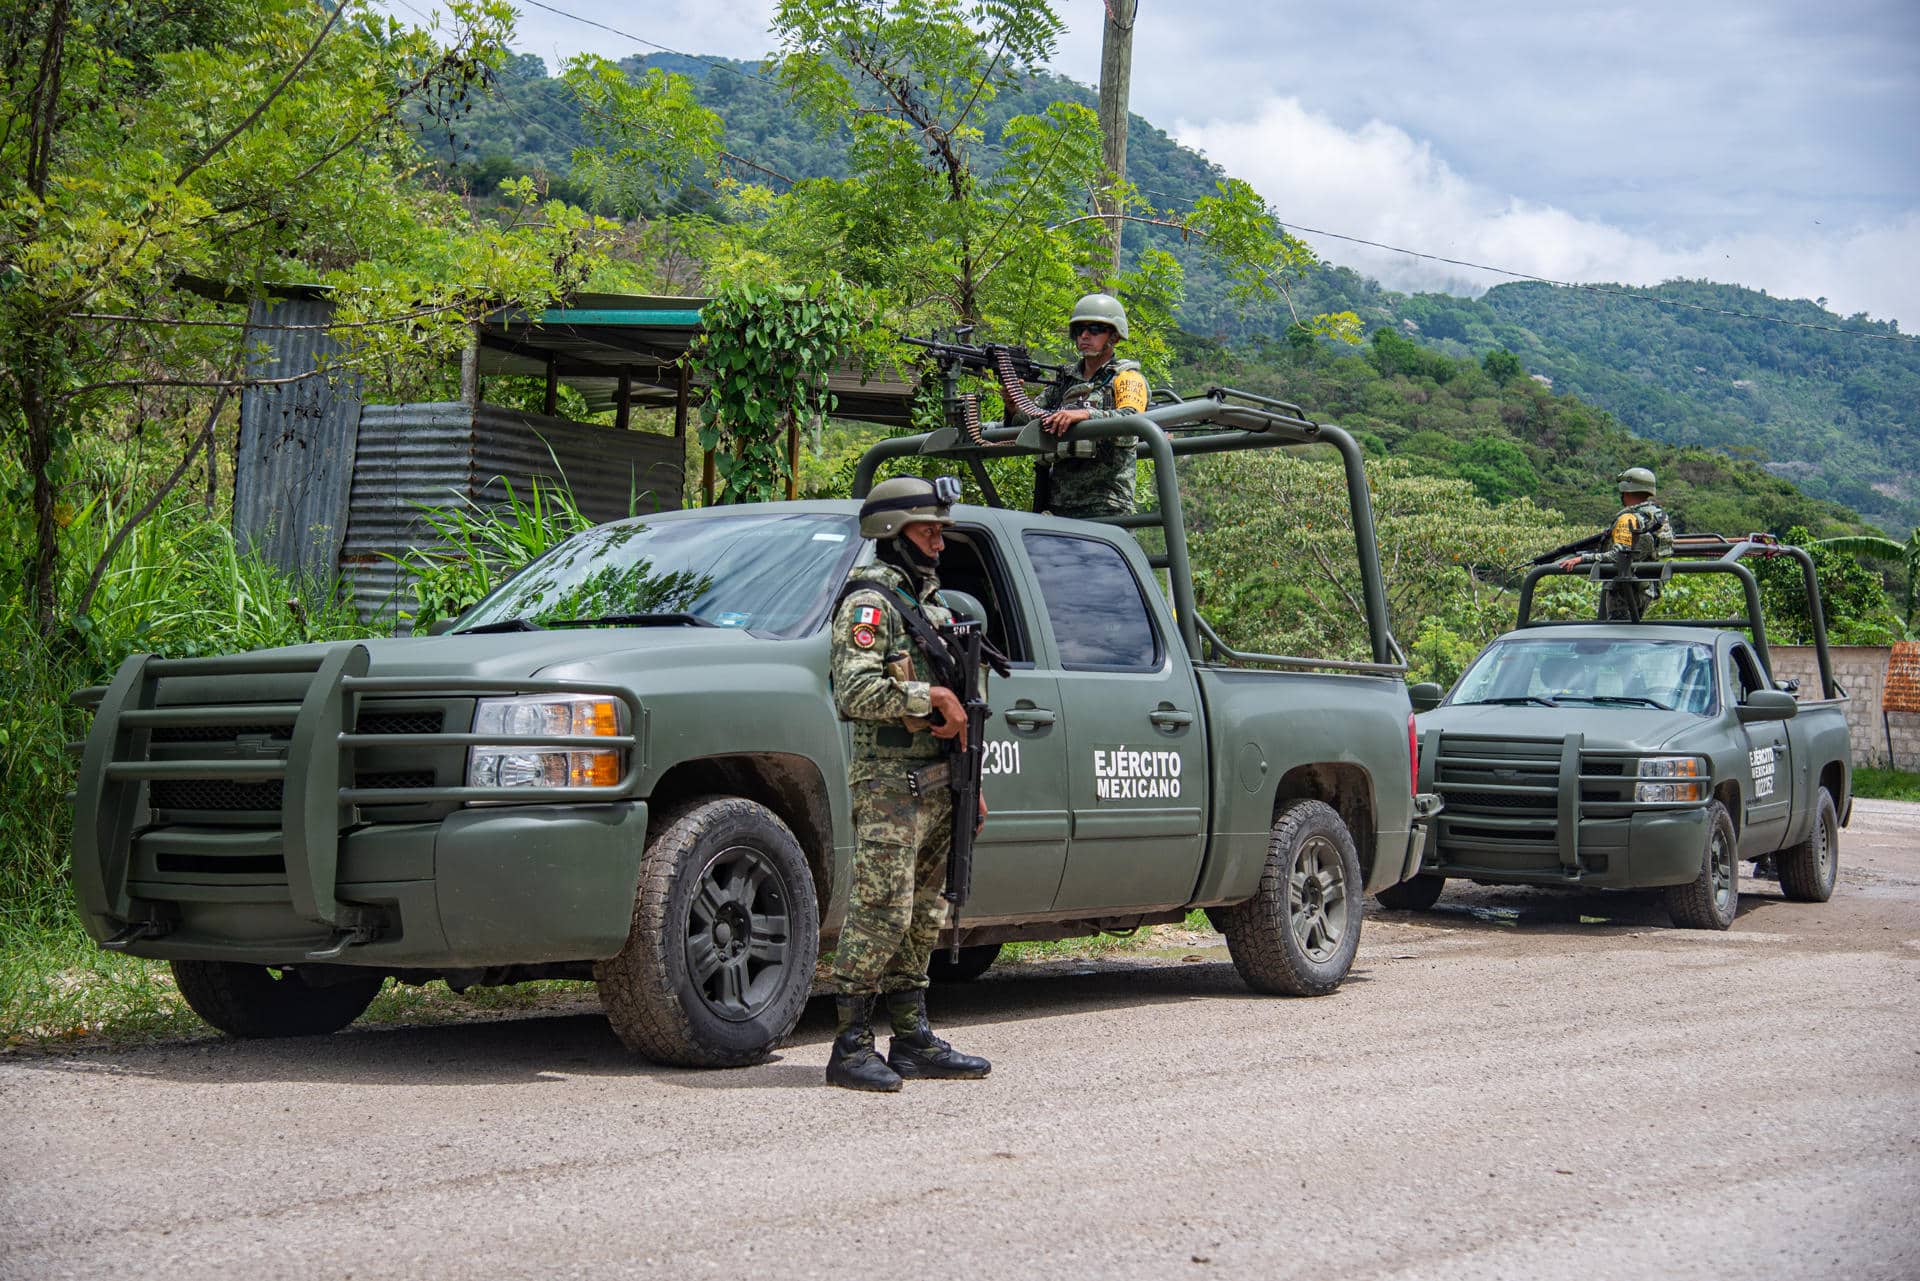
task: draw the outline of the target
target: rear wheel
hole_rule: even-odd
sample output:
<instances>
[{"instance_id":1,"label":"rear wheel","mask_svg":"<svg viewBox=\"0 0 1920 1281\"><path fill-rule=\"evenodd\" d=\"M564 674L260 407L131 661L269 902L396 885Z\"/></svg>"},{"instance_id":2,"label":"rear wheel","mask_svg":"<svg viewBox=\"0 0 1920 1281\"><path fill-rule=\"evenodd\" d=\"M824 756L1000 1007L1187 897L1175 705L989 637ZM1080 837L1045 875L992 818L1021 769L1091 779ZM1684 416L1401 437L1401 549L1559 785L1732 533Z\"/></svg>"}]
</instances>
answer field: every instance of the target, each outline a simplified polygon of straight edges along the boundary
<instances>
[{"instance_id":1,"label":"rear wheel","mask_svg":"<svg viewBox=\"0 0 1920 1281\"><path fill-rule=\"evenodd\" d=\"M1375 896L1382 906L1395 910L1423 911L1433 907L1444 890L1446 878L1438 875L1424 874L1378 891Z\"/></svg>"},{"instance_id":2,"label":"rear wheel","mask_svg":"<svg viewBox=\"0 0 1920 1281\"><path fill-rule=\"evenodd\" d=\"M1709 828L1699 875L1689 883L1668 887L1665 892L1667 909L1673 924L1685 928L1726 930L1733 923L1738 911L1738 869L1737 836L1728 812L1722 802L1714 801L1708 804Z\"/></svg>"},{"instance_id":3,"label":"rear wheel","mask_svg":"<svg viewBox=\"0 0 1920 1281\"><path fill-rule=\"evenodd\" d=\"M328 1034L349 1025L367 1009L385 982L385 974L349 975L334 982L312 983L296 969L274 970L264 966L219 961L175 960L170 963L176 986L192 1010L217 1030L239 1038L268 1038Z\"/></svg>"},{"instance_id":4,"label":"rear wheel","mask_svg":"<svg viewBox=\"0 0 1920 1281\"><path fill-rule=\"evenodd\" d=\"M960 948L957 961L951 959L951 949L941 948L933 953L929 963L929 976L932 981L942 983L965 982L979 978L995 963L1001 951L1001 943Z\"/></svg>"},{"instance_id":5,"label":"rear wheel","mask_svg":"<svg viewBox=\"0 0 1920 1281\"><path fill-rule=\"evenodd\" d=\"M593 967L602 1002L615 1032L629 1049L657 1063L690 1067L741 1066L761 1061L796 1025L807 997L819 947L813 880L802 850L787 826L766 807L742 798L708 798L664 818L645 851L630 936L618 955Z\"/></svg>"},{"instance_id":6,"label":"rear wheel","mask_svg":"<svg viewBox=\"0 0 1920 1281\"><path fill-rule=\"evenodd\" d=\"M1808 902L1825 902L1831 898L1837 879L1838 847L1838 818L1832 795L1823 786L1818 792L1812 828L1806 839L1779 852L1774 858L1782 891L1789 900Z\"/></svg>"},{"instance_id":7,"label":"rear wheel","mask_svg":"<svg viewBox=\"0 0 1920 1281\"><path fill-rule=\"evenodd\" d=\"M1363 911L1362 877L1353 838L1335 810L1318 800L1296 800L1283 807L1272 826L1267 860L1256 894L1246 902L1209 913L1225 936L1234 964L1250 987L1259 992L1311 996L1333 992L1348 974L1359 942Z\"/></svg>"}]
</instances>

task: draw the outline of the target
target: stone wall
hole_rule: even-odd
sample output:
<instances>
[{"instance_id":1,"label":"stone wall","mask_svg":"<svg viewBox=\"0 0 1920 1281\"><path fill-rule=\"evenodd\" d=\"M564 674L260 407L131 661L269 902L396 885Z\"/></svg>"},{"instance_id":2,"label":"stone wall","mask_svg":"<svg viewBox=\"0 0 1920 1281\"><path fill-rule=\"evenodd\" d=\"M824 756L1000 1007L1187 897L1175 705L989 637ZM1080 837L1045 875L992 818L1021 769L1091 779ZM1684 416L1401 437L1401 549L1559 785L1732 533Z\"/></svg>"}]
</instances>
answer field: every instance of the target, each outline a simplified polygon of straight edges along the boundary
<instances>
[{"instance_id":1,"label":"stone wall","mask_svg":"<svg viewBox=\"0 0 1920 1281\"><path fill-rule=\"evenodd\" d=\"M1881 720L1891 649L1886 646L1832 646L1829 651L1835 677L1849 696L1847 713L1855 765L1886 766L1889 761L1888 736L1891 731L1893 765L1904 770L1920 770L1920 713L1893 711ZM1780 646L1770 647L1775 678L1801 680L1800 699L1816 699L1821 695L1815 650L1810 646Z\"/></svg>"}]
</instances>

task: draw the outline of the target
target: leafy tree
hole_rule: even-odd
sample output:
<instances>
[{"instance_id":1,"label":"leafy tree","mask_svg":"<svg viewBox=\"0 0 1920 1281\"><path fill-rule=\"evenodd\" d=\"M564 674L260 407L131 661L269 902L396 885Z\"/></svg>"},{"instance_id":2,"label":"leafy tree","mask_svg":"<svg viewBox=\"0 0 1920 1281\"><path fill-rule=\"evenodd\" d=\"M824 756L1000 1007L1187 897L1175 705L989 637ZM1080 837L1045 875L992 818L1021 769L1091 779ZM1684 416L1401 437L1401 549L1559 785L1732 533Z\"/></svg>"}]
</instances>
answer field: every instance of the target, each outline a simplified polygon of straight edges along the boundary
<instances>
[{"instance_id":1,"label":"leafy tree","mask_svg":"<svg viewBox=\"0 0 1920 1281\"><path fill-rule=\"evenodd\" d=\"M1810 551L1818 558L1823 551L1841 555L1896 562L1901 565L1905 579L1900 608L1900 617L1908 635L1914 634L1916 609L1916 580L1920 578L1920 528L1910 533L1905 543L1875 535L1856 535L1818 540L1811 544Z\"/></svg>"},{"instance_id":2,"label":"leafy tree","mask_svg":"<svg viewBox=\"0 0 1920 1281\"><path fill-rule=\"evenodd\" d=\"M1460 476L1472 484L1477 495L1491 504L1497 504L1536 492L1539 483L1537 474L1525 450L1507 438L1490 435L1475 435L1453 454Z\"/></svg>"},{"instance_id":3,"label":"leafy tree","mask_svg":"<svg viewBox=\"0 0 1920 1281\"><path fill-rule=\"evenodd\" d=\"M243 298L267 280L331 284L350 361L319 376L418 377L420 354L449 355L464 343L472 313L500 301L539 306L572 288L594 268L593 226L573 210L539 204L524 184L503 221L474 223L458 200L403 183L417 150L401 122L442 118L487 80L501 60L512 13L501 0L456 0L444 37L407 29L358 0L333 6L302 0L151 7L124 0L56 0L18 10L0 38L6 98L0 142L0 428L33 515L22 575L39 626L55 627L61 494L73 481L74 446L119 418L187 420L186 458L207 451L223 409L240 388L318 375L248 369L238 321L176 285L182 271L226 282Z\"/></svg>"},{"instance_id":4,"label":"leafy tree","mask_svg":"<svg viewBox=\"0 0 1920 1281\"><path fill-rule=\"evenodd\" d=\"M1502 386L1523 375L1524 369L1518 356L1504 348L1496 348L1486 352L1482 359L1482 368L1496 383Z\"/></svg>"}]
</instances>

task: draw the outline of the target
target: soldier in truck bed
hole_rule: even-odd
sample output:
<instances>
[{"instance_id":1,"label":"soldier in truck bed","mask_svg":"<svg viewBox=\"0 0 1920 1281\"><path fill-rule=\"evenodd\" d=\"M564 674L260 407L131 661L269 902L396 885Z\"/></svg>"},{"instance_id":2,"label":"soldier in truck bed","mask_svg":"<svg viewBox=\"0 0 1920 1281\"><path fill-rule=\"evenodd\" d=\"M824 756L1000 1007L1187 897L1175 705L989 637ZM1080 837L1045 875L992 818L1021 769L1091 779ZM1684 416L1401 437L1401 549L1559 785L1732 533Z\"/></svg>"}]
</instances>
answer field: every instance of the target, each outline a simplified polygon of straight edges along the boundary
<instances>
[{"instance_id":1,"label":"soldier in truck bed","mask_svg":"<svg viewBox=\"0 0 1920 1281\"><path fill-rule=\"evenodd\" d=\"M1625 553L1632 562L1649 562L1671 558L1674 548L1672 525L1665 511L1653 501L1658 486L1653 471L1644 467L1631 467L1615 478L1622 508L1611 520L1595 551L1561 561L1562 568L1570 568L1585 560ZM1602 599L1603 619L1638 619L1660 594L1658 585L1650 582L1622 582L1610 585ZM1620 598L1629 592L1635 596L1631 601Z\"/></svg>"},{"instance_id":2,"label":"soldier in truck bed","mask_svg":"<svg viewBox=\"0 0 1920 1281\"><path fill-rule=\"evenodd\" d=\"M1067 329L1081 360L1048 389L1041 403L1048 412L1040 420L1043 430L1062 437L1074 426L1093 418L1113 417L1145 411L1149 402L1149 385L1136 362L1116 359L1116 344L1128 337L1128 321L1122 304L1109 294L1084 295L1077 303ZM1129 513L1135 509L1135 437L1059 442L1054 453L1037 460L1044 473L1036 478L1036 507L1063 516L1081 518Z\"/></svg>"}]
</instances>

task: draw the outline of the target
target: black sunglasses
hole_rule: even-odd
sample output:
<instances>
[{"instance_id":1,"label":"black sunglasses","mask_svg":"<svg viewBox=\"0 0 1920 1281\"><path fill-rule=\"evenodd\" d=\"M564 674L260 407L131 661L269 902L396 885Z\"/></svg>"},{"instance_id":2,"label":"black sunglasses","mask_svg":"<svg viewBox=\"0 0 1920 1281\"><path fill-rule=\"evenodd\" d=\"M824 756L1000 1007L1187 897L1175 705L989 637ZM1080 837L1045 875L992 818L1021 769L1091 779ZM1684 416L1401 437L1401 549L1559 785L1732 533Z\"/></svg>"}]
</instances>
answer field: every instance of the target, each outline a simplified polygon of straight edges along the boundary
<instances>
[{"instance_id":1,"label":"black sunglasses","mask_svg":"<svg viewBox=\"0 0 1920 1281\"><path fill-rule=\"evenodd\" d=\"M1084 333L1104 335L1116 332L1112 325L1101 322L1072 322L1069 327L1069 336L1075 339Z\"/></svg>"}]
</instances>

